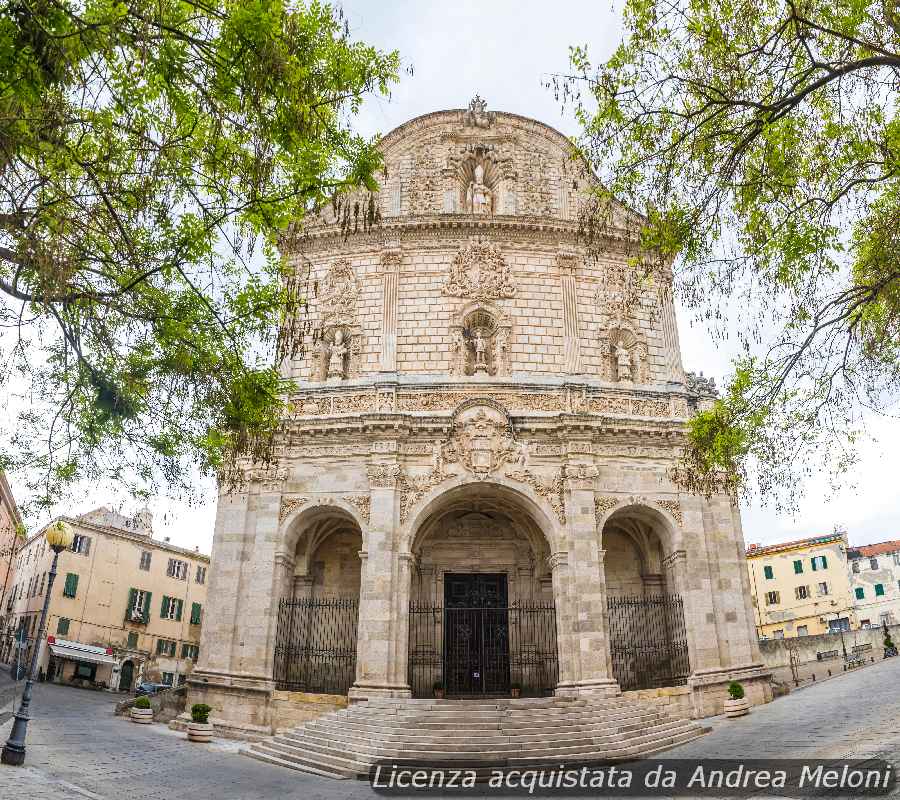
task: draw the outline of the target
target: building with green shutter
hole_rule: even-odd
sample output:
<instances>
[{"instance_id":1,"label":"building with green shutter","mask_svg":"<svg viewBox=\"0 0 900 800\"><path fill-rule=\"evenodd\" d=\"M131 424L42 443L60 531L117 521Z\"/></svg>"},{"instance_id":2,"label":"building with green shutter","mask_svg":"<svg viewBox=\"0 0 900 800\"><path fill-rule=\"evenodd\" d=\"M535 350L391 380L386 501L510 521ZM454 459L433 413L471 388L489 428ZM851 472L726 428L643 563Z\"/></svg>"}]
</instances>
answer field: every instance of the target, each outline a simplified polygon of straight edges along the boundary
<instances>
[{"instance_id":1,"label":"building with green shutter","mask_svg":"<svg viewBox=\"0 0 900 800\"><path fill-rule=\"evenodd\" d=\"M851 591L848 564L848 543L846 533L838 533L769 545L750 545L746 553L757 632L761 639L779 639L856 629L858 621Z\"/></svg>"},{"instance_id":2,"label":"building with green shutter","mask_svg":"<svg viewBox=\"0 0 900 800\"><path fill-rule=\"evenodd\" d=\"M50 602L46 636L40 643L40 669L49 680L80 685L99 685L112 690L130 690L141 679L180 685L197 660L207 591L209 555L175 546L168 541L154 538L149 511L129 518L103 507L76 518L61 517L75 528L73 547L60 555L57 577ZM26 643L21 653L24 664L39 637L38 626L52 555L40 530L29 538L17 553L14 584L0 601L7 621L0 660L15 659L14 634L24 629Z\"/></svg>"}]
</instances>

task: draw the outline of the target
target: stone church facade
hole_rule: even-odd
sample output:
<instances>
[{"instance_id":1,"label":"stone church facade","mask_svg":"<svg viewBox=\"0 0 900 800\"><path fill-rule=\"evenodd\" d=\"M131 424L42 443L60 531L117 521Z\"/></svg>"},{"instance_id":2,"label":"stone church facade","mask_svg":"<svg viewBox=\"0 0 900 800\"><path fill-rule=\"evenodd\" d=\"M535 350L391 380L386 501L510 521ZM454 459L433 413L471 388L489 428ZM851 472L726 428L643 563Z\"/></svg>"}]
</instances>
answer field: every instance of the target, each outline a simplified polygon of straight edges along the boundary
<instances>
[{"instance_id":1,"label":"stone church facade","mask_svg":"<svg viewBox=\"0 0 900 800\"><path fill-rule=\"evenodd\" d=\"M208 701L221 728L262 735L279 726L274 702L283 690L346 695L352 700L433 696L616 695L623 691L681 685L695 717L721 711L728 681L740 679L754 703L772 699L756 641L738 508L731 498L686 495L671 479L689 416L713 397L711 384L684 372L669 285L635 288L619 231L610 230L604 258L588 255L579 237L578 215L590 177L573 166L566 137L535 120L488 110L478 97L466 109L437 112L407 122L382 139L386 171L378 197L380 223L345 236L332 211L284 237L283 256L300 273L310 269L310 312L314 344L283 369L296 386L272 467L246 469L245 482L220 495L200 661L190 681L190 702Z\"/></svg>"}]
</instances>

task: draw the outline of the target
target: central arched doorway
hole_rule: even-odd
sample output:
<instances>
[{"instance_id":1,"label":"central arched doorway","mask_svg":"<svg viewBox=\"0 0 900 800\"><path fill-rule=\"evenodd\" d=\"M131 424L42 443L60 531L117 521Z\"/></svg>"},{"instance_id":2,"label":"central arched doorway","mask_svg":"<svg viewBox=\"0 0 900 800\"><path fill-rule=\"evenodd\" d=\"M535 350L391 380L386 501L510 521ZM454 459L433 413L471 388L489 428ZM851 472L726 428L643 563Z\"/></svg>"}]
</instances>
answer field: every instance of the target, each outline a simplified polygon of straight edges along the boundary
<instances>
[{"instance_id":1,"label":"central arched doorway","mask_svg":"<svg viewBox=\"0 0 900 800\"><path fill-rule=\"evenodd\" d=\"M443 691L449 697L540 696L553 694L559 678L556 618L547 538L535 521L506 487L482 483L461 486L448 492L419 526L412 545L412 559L408 679L414 697L430 697Z\"/></svg>"}]
</instances>

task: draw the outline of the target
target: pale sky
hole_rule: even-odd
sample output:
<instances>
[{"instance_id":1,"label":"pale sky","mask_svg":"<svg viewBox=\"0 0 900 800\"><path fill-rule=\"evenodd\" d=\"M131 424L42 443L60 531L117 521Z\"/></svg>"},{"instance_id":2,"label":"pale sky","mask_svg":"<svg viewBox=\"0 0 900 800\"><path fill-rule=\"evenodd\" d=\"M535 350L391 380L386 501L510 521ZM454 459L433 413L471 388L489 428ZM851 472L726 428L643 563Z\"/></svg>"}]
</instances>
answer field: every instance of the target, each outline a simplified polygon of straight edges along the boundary
<instances>
[{"instance_id":1,"label":"pale sky","mask_svg":"<svg viewBox=\"0 0 900 800\"><path fill-rule=\"evenodd\" d=\"M611 53L620 35L619 15L609 3L565 1L547 4L546 0L417 0L353 0L342 3L354 36L384 49L399 49L404 67L412 67L413 75L404 74L389 100L370 100L356 123L364 135L384 133L413 117L436 110L465 107L476 92L486 99L490 109L512 112L535 118L573 136L579 132L572 118L563 114L552 93L541 85L550 75L567 71L569 45L586 44L595 61ZM863 445L860 466L847 478L848 489L833 495L825 480L808 482L798 515L794 519L754 505L743 509L745 541L765 543L829 533L837 523L848 528L851 545L900 538L900 513L897 500L900 436L895 420L879 419L869 428L879 441ZM194 508L162 499L152 503L157 537L170 536L173 543L210 552L216 497L211 483L206 483L207 504ZM714 376L722 386L737 348L712 340L704 326L681 311L679 324L685 368ZM103 503L134 512L136 503L101 490L86 492L71 513L79 513Z\"/></svg>"}]
</instances>

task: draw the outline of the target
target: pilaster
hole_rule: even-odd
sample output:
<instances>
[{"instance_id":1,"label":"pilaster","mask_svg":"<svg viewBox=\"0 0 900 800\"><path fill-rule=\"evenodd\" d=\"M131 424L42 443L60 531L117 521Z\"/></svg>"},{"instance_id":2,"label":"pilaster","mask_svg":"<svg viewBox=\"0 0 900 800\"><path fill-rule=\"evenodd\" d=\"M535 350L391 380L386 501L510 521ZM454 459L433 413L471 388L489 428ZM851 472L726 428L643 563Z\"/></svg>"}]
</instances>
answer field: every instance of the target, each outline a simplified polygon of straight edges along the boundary
<instances>
[{"instance_id":1,"label":"pilaster","mask_svg":"<svg viewBox=\"0 0 900 800\"><path fill-rule=\"evenodd\" d=\"M396 655L398 651L399 618L408 616L397 612L397 592L400 587L400 570L406 573L405 588L408 608L409 578L408 561L402 568L394 546L394 528L399 515L398 483L401 473L401 466L395 462L371 464L368 468L370 488L370 513L366 539L366 556L362 564L359 617L360 621L357 642L357 679L349 694L351 701L379 697L407 697L411 694L408 685L397 677Z\"/></svg>"}]
</instances>

